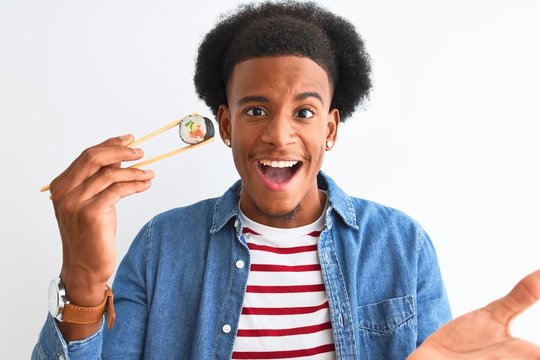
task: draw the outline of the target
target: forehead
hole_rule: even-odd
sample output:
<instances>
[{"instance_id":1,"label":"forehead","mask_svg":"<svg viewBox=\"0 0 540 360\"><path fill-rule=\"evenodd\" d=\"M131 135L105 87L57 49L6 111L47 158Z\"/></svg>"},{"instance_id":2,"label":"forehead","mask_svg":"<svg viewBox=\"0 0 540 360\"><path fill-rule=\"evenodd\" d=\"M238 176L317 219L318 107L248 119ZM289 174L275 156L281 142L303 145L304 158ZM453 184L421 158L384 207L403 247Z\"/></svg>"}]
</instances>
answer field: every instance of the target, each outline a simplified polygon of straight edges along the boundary
<instances>
[{"instance_id":1,"label":"forehead","mask_svg":"<svg viewBox=\"0 0 540 360\"><path fill-rule=\"evenodd\" d=\"M271 57L266 57L252 58L241 62L235 65L231 76L227 84L227 93L229 100L248 95L254 96L261 95L269 96L276 95L297 95L303 92L318 92L323 99L325 99L324 103L329 103L331 95L331 85L328 74L324 69L315 62L307 57L293 56L275 56Z\"/></svg>"}]
</instances>

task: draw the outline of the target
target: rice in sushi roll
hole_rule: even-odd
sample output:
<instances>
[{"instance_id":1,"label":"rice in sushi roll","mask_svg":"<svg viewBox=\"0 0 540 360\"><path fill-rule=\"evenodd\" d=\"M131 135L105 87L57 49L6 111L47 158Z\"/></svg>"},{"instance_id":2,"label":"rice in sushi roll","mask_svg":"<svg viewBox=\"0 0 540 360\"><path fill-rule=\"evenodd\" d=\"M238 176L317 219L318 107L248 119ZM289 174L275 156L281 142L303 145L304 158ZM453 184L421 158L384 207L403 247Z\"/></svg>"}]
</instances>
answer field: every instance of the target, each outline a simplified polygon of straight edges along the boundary
<instances>
[{"instance_id":1,"label":"rice in sushi roll","mask_svg":"<svg viewBox=\"0 0 540 360\"><path fill-rule=\"evenodd\" d=\"M190 115L183 119L179 125L179 134L182 141L188 144L196 144L211 138L214 137L215 132L213 124L211 120L205 117L198 115Z\"/></svg>"}]
</instances>

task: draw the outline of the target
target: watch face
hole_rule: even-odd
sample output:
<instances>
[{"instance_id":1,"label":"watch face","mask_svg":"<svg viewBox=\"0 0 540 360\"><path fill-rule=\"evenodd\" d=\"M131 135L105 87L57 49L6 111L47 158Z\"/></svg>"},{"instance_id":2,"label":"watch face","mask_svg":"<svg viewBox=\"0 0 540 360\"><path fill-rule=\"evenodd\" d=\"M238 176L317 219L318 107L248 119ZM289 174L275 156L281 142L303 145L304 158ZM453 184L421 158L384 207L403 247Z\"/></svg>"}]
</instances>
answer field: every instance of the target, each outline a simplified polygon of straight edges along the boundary
<instances>
[{"instance_id":1,"label":"watch face","mask_svg":"<svg viewBox=\"0 0 540 360\"><path fill-rule=\"evenodd\" d=\"M56 280L52 280L50 283L48 292L49 302L49 311L52 317L54 318L58 315L59 303L59 297L60 295L58 290L58 286Z\"/></svg>"}]
</instances>

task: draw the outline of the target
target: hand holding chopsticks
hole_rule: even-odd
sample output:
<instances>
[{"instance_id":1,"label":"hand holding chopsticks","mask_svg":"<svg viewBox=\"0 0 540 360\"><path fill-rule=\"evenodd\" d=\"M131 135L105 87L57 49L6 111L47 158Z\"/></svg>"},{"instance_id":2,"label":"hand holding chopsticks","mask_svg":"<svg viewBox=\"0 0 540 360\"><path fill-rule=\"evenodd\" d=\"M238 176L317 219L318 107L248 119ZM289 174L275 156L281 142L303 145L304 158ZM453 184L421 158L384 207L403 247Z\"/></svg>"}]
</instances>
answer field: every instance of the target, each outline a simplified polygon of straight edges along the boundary
<instances>
[{"instance_id":1,"label":"hand holding chopsticks","mask_svg":"<svg viewBox=\"0 0 540 360\"><path fill-rule=\"evenodd\" d=\"M164 126L134 141L127 146L134 147L178 125L181 140L190 145L188 146L182 147L137 163L128 167L132 168L139 168L161 160L181 153L188 150L191 150L204 144L214 141L214 136L215 132L212 121L195 113L194 113ZM49 190L50 184L40 187L41 192Z\"/></svg>"}]
</instances>

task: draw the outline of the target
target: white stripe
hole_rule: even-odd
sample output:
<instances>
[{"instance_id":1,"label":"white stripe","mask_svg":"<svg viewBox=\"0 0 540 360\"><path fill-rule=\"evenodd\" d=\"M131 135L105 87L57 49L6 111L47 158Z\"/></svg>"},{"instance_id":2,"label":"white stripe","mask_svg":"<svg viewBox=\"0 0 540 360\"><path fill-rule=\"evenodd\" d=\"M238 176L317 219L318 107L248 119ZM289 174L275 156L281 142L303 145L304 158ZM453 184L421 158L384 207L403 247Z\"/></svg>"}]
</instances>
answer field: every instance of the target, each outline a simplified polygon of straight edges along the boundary
<instances>
[{"instance_id":1,"label":"white stripe","mask_svg":"<svg viewBox=\"0 0 540 360\"><path fill-rule=\"evenodd\" d=\"M318 242L318 237L310 236L306 235L309 233L303 233L299 236L292 239L287 239L275 238L269 239L263 236L249 233L245 233L244 236L248 242L260 245L269 246L280 248L288 248L302 246L307 246L316 245Z\"/></svg>"},{"instance_id":2,"label":"white stripe","mask_svg":"<svg viewBox=\"0 0 540 360\"><path fill-rule=\"evenodd\" d=\"M293 272L265 272L251 271L249 275L249 285L266 285L270 286L275 285L296 285L319 284L323 283L321 272L319 270L315 271Z\"/></svg>"},{"instance_id":3,"label":"white stripe","mask_svg":"<svg viewBox=\"0 0 540 360\"><path fill-rule=\"evenodd\" d=\"M319 263L317 251L306 252L294 254L278 254L270 252L254 250L250 250L251 264L262 264L285 265L291 266L298 265L306 265L317 264Z\"/></svg>"},{"instance_id":4,"label":"white stripe","mask_svg":"<svg viewBox=\"0 0 540 360\"><path fill-rule=\"evenodd\" d=\"M236 337L234 351L281 351L305 349L332 343L333 339L331 329L327 329L316 333L287 336L267 337Z\"/></svg>"},{"instance_id":5,"label":"white stripe","mask_svg":"<svg viewBox=\"0 0 540 360\"><path fill-rule=\"evenodd\" d=\"M294 360L332 360L336 359L334 350L333 352L324 353L311 356L294 358Z\"/></svg>"},{"instance_id":6,"label":"white stripe","mask_svg":"<svg viewBox=\"0 0 540 360\"><path fill-rule=\"evenodd\" d=\"M330 318L329 309L325 308L313 313L297 315L289 315L285 316L279 315L241 315L238 328L241 329L279 329L303 327L329 322Z\"/></svg>"},{"instance_id":7,"label":"white stripe","mask_svg":"<svg viewBox=\"0 0 540 360\"><path fill-rule=\"evenodd\" d=\"M327 297L324 291L319 292L299 293L246 293L244 300L244 307L269 307L273 308L315 306L321 305L327 301Z\"/></svg>"}]
</instances>

